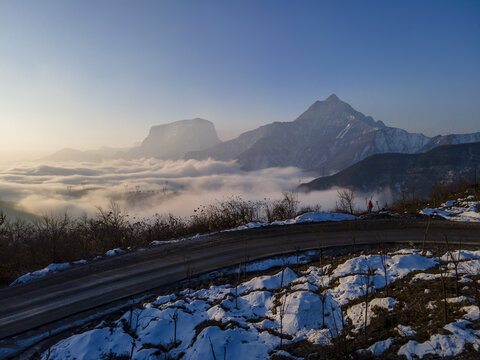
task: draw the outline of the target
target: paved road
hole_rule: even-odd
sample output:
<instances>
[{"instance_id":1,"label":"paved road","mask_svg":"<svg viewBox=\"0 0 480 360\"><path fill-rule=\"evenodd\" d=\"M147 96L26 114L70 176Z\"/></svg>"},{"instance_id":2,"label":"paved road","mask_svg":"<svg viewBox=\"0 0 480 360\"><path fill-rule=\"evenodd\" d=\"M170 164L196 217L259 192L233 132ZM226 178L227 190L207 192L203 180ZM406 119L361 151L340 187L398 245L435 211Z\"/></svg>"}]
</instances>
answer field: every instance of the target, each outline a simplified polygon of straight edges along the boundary
<instances>
[{"instance_id":1,"label":"paved road","mask_svg":"<svg viewBox=\"0 0 480 360\"><path fill-rule=\"evenodd\" d=\"M302 224L277 227L271 227L219 234L175 244L162 245L125 254L79 266L31 283L0 289L0 340L39 327L62 319L121 299L126 299L158 287L177 283L186 278L188 273L197 274L244 262L246 257L251 261L269 256L301 250L333 246L351 246L354 238L357 245L365 244L423 242L427 222L420 220L391 220L381 220L355 221L336 223ZM466 245L480 245L480 224L462 224L438 220L432 222L427 239L428 244L435 242L443 244L445 234L451 244L461 242Z\"/></svg>"}]
</instances>

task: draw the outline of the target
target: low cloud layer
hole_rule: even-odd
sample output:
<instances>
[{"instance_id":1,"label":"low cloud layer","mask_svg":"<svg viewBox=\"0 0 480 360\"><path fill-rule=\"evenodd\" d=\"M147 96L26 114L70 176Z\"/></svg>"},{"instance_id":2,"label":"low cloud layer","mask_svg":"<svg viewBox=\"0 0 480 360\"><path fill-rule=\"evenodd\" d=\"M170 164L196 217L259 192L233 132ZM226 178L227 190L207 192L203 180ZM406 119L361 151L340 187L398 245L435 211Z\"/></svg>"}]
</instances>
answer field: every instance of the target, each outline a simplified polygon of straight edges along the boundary
<instances>
[{"instance_id":1,"label":"low cloud layer","mask_svg":"<svg viewBox=\"0 0 480 360\"><path fill-rule=\"evenodd\" d=\"M212 160L165 161L153 159L131 161L119 160L103 163L59 164L25 164L16 167L0 169L0 204L9 204L38 215L49 213L57 214L67 211L75 217L86 213L91 216L97 211L97 207L107 207L112 200L116 202L133 216L142 217L150 217L156 214L171 214L188 217L199 206L208 204L232 196L239 196L246 200L280 199L283 191L294 190L301 182L310 181L315 177L297 168L273 168L250 172L245 172L239 169L235 162L223 162ZM299 194L301 205L321 205L323 210L334 209L336 200L336 190Z\"/></svg>"},{"instance_id":2,"label":"low cloud layer","mask_svg":"<svg viewBox=\"0 0 480 360\"><path fill-rule=\"evenodd\" d=\"M211 160L165 161L153 159L133 161L120 160L102 163L62 164L25 164L16 167L0 170L0 201L12 203L20 208L38 215L68 211L71 215L92 214L96 212L98 206L105 207L113 200L133 215L141 217L148 217L157 213L162 214L172 213L176 215L189 216L196 207L232 196L240 196L246 200L279 199L283 191L294 189L300 183L314 178L297 168L274 168L251 172L244 172L233 162L223 162ZM334 196L331 191L320 194L299 195L304 205L321 204L324 209L334 206Z\"/></svg>"}]
</instances>

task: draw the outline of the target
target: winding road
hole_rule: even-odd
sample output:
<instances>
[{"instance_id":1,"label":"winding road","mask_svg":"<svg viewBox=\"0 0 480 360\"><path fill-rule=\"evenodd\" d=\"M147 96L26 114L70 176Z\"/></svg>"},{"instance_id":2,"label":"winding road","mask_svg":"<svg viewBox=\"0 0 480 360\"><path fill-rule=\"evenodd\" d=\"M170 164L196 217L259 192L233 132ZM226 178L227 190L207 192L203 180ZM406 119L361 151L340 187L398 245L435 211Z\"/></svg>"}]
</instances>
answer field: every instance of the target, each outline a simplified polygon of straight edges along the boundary
<instances>
[{"instance_id":1,"label":"winding road","mask_svg":"<svg viewBox=\"0 0 480 360\"><path fill-rule=\"evenodd\" d=\"M284 226L275 226L232 232L224 232L182 242L153 246L69 269L30 283L0 289L0 339L5 339L45 326L55 328L60 320L105 306L119 300L128 299L156 288L177 284L188 277L241 263L271 256L322 247L347 247L353 245L376 245L382 243L423 243L427 224L425 220L378 219L374 220L362 220L333 223L300 224ZM446 235L450 244L480 245L480 224L447 222L443 220L433 220L426 238L428 244L443 244Z\"/></svg>"}]
</instances>

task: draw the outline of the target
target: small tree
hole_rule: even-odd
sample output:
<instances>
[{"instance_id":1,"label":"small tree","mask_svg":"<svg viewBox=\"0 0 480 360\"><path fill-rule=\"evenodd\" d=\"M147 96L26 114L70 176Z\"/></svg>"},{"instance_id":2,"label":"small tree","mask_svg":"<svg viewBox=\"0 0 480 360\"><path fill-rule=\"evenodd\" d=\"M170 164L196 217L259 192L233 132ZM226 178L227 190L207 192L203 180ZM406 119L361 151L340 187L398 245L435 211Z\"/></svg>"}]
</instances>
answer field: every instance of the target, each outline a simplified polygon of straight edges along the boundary
<instances>
[{"instance_id":1,"label":"small tree","mask_svg":"<svg viewBox=\"0 0 480 360\"><path fill-rule=\"evenodd\" d=\"M230 341L230 339L227 339L225 343L223 348L224 350L223 356L223 360L227 360L227 347Z\"/></svg>"},{"instance_id":2,"label":"small tree","mask_svg":"<svg viewBox=\"0 0 480 360\"><path fill-rule=\"evenodd\" d=\"M280 348L282 348L283 344L283 319L285 315L287 308L286 300L287 298L287 294L283 295L282 296L283 290L284 274L285 266L282 266L281 278L280 289L280 295L281 295L280 299L279 313L280 323Z\"/></svg>"},{"instance_id":3,"label":"small tree","mask_svg":"<svg viewBox=\"0 0 480 360\"><path fill-rule=\"evenodd\" d=\"M279 307L280 328L280 348L284 347L283 346L283 320L286 313L288 307L287 304L287 295L285 294L280 298L281 303Z\"/></svg>"},{"instance_id":4,"label":"small tree","mask_svg":"<svg viewBox=\"0 0 480 360\"><path fill-rule=\"evenodd\" d=\"M444 308L444 320L447 324L448 320L448 314L447 301L446 282L447 276L448 276L446 267L445 265L441 263L439 268L440 272L440 278L442 287L442 291Z\"/></svg>"},{"instance_id":5,"label":"small tree","mask_svg":"<svg viewBox=\"0 0 480 360\"><path fill-rule=\"evenodd\" d=\"M322 329L325 329L325 309L327 297L327 290L326 292L327 287L324 282L323 277L319 280L320 283L318 287L318 294L322 303Z\"/></svg>"},{"instance_id":6,"label":"small tree","mask_svg":"<svg viewBox=\"0 0 480 360\"><path fill-rule=\"evenodd\" d=\"M355 195L353 190L349 189L341 189L343 190L338 190L337 193L338 198L337 207L340 211L347 212L350 214L354 214L354 203Z\"/></svg>"},{"instance_id":7,"label":"small tree","mask_svg":"<svg viewBox=\"0 0 480 360\"><path fill-rule=\"evenodd\" d=\"M174 323L174 330L173 343L175 347L177 343L177 339L176 335L177 331L178 311L175 311L173 314L173 315L170 316L172 320Z\"/></svg>"},{"instance_id":8,"label":"small tree","mask_svg":"<svg viewBox=\"0 0 480 360\"><path fill-rule=\"evenodd\" d=\"M132 336L131 349L130 355L129 356L129 360L133 360L134 349L135 351L137 336L138 338L137 332L140 320L141 315L141 311L137 309L137 311L134 311L133 306L130 311L129 328L130 335ZM134 318L134 325L133 327L132 320L132 314Z\"/></svg>"},{"instance_id":9,"label":"small tree","mask_svg":"<svg viewBox=\"0 0 480 360\"><path fill-rule=\"evenodd\" d=\"M238 286L240 282L241 272L241 268L242 264L240 262L239 265L238 271L237 278L235 285L235 307L238 311Z\"/></svg>"},{"instance_id":10,"label":"small tree","mask_svg":"<svg viewBox=\"0 0 480 360\"><path fill-rule=\"evenodd\" d=\"M364 326L364 330L365 338L367 335L368 313L369 299L369 295L370 287L372 286L371 281L373 274L374 276L374 271L368 263L367 266L366 272L364 275L365 295L365 311Z\"/></svg>"},{"instance_id":11,"label":"small tree","mask_svg":"<svg viewBox=\"0 0 480 360\"><path fill-rule=\"evenodd\" d=\"M215 350L214 352L213 344L212 344L210 336L208 337L211 351L213 360L217 360L216 357Z\"/></svg>"},{"instance_id":12,"label":"small tree","mask_svg":"<svg viewBox=\"0 0 480 360\"><path fill-rule=\"evenodd\" d=\"M283 192L283 199L274 201L269 203L268 201L266 204L266 212L267 220L270 222L277 220L283 220L293 218L297 215L299 202L297 193L292 191L288 192Z\"/></svg>"},{"instance_id":13,"label":"small tree","mask_svg":"<svg viewBox=\"0 0 480 360\"><path fill-rule=\"evenodd\" d=\"M455 296L457 296L458 297L460 292L459 287L460 280L459 277L458 268L460 261L460 250L459 250L457 255L455 255L455 251L452 250L449 245L448 238L446 234L444 234L444 238L447 249L447 259L449 256L454 267L455 275ZM461 249L461 244L460 247Z\"/></svg>"},{"instance_id":14,"label":"small tree","mask_svg":"<svg viewBox=\"0 0 480 360\"><path fill-rule=\"evenodd\" d=\"M383 246L380 255L382 267L384 271L385 287L386 297L390 296L389 295L388 276L388 264L387 259L388 261L388 255L385 246Z\"/></svg>"}]
</instances>

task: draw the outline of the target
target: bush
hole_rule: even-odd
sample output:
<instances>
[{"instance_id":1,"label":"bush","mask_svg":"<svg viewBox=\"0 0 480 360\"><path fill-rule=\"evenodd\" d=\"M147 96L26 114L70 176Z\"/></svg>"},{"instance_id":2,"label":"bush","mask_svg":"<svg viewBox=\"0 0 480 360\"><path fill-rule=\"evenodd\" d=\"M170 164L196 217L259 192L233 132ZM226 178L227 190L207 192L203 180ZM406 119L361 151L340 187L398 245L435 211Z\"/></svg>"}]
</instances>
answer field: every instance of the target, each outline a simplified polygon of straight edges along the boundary
<instances>
[{"instance_id":1,"label":"bush","mask_svg":"<svg viewBox=\"0 0 480 360\"><path fill-rule=\"evenodd\" d=\"M173 239L237 227L252 222L283 220L297 216L299 202L295 193L285 192L281 200L246 201L239 197L231 197L207 206L202 206L194 210L194 214L188 219L177 217L171 214L165 216L155 215L152 219L133 221L127 213L112 201L107 209L99 207L96 216L90 218L85 215L74 220L66 213L60 216L46 215L34 224L23 221L11 221L0 211L0 284L6 285L26 272L38 270L51 263L67 262L92 258L114 248L123 248L147 245L156 240L167 241ZM319 208L302 208L302 212L319 209Z\"/></svg>"},{"instance_id":2,"label":"bush","mask_svg":"<svg viewBox=\"0 0 480 360\"><path fill-rule=\"evenodd\" d=\"M283 192L283 199L271 202L272 203L266 203L266 213L267 221L270 222L278 220L283 220L293 218L297 216L298 212L298 207L299 203L297 194L293 192Z\"/></svg>"}]
</instances>

